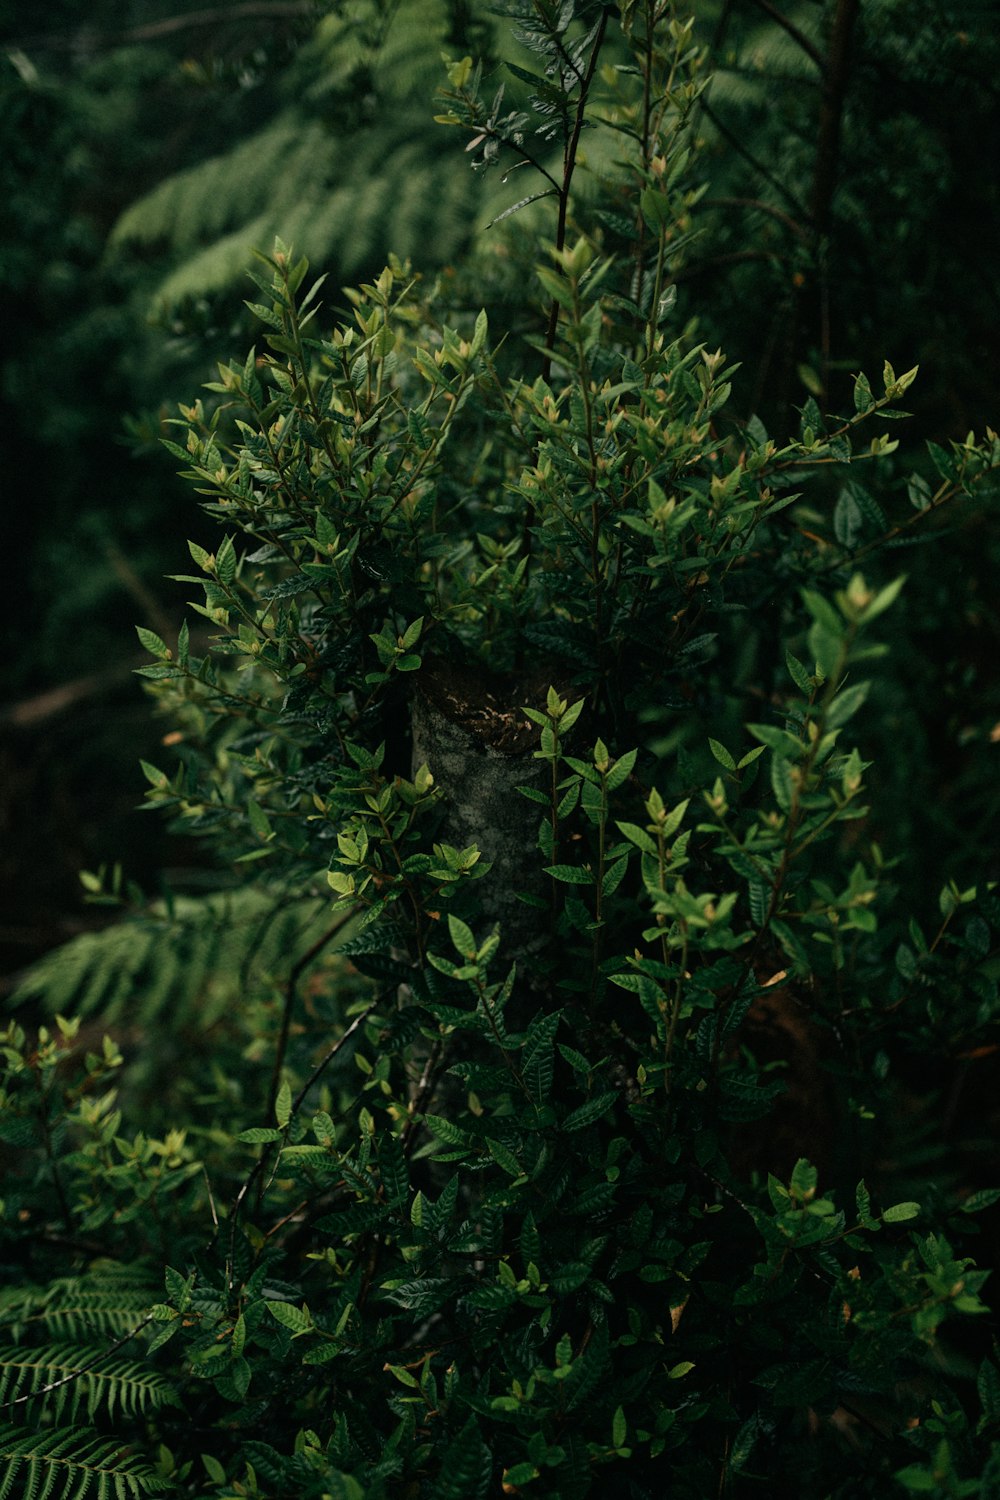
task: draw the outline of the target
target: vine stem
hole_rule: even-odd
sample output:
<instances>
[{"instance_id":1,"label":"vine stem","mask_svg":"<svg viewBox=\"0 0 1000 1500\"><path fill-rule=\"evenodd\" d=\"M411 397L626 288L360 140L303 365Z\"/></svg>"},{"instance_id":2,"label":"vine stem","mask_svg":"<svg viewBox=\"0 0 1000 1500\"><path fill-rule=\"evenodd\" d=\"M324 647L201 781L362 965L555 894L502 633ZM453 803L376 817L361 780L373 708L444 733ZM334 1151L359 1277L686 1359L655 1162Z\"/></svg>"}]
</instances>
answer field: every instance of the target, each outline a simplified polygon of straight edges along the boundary
<instances>
[{"instance_id":1,"label":"vine stem","mask_svg":"<svg viewBox=\"0 0 1000 1500\"><path fill-rule=\"evenodd\" d=\"M282 1018L268 1098L266 1120L272 1120L288 1043L298 981L305 970L342 931L358 913L353 907L320 936L296 962L292 968L286 981Z\"/></svg>"}]
</instances>

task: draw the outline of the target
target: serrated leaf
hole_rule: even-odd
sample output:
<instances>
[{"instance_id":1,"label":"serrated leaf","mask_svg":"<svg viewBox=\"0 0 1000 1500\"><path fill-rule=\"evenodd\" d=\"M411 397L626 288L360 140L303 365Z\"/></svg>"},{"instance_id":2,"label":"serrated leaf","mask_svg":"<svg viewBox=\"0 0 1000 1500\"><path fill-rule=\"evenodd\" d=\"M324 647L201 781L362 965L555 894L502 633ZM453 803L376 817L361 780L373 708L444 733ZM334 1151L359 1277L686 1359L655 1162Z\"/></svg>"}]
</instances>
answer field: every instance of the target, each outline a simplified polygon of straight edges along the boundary
<instances>
[{"instance_id":1,"label":"serrated leaf","mask_svg":"<svg viewBox=\"0 0 1000 1500\"><path fill-rule=\"evenodd\" d=\"M611 1108L618 1098L617 1090L607 1090L587 1101L564 1118L560 1125L563 1130L570 1133L583 1128L597 1120Z\"/></svg>"},{"instance_id":2,"label":"serrated leaf","mask_svg":"<svg viewBox=\"0 0 1000 1500\"><path fill-rule=\"evenodd\" d=\"M863 519L861 510L850 487L845 487L839 495L834 512L834 532L837 540L844 548L849 550L854 548L862 531Z\"/></svg>"},{"instance_id":3,"label":"serrated leaf","mask_svg":"<svg viewBox=\"0 0 1000 1500\"><path fill-rule=\"evenodd\" d=\"M236 552L232 538L227 536L223 540L216 555L216 573L220 581L224 584L231 584L235 576L237 564Z\"/></svg>"},{"instance_id":4,"label":"serrated leaf","mask_svg":"<svg viewBox=\"0 0 1000 1500\"><path fill-rule=\"evenodd\" d=\"M616 820L616 826L624 837L645 853L652 855L657 854L657 847L650 834L636 824Z\"/></svg>"},{"instance_id":5,"label":"serrated leaf","mask_svg":"<svg viewBox=\"0 0 1000 1500\"><path fill-rule=\"evenodd\" d=\"M846 687L837 694L827 712L826 721L827 727L831 729L840 727L850 719L865 702L871 684L867 681Z\"/></svg>"},{"instance_id":6,"label":"serrated leaf","mask_svg":"<svg viewBox=\"0 0 1000 1500\"><path fill-rule=\"evenodd\" d=\"M141 643L146 650L159 659L168 660L172 654L166 644L158 634L152 630L141 626L136 626L136 632Z\"/></svg>"},{"instance_id":7,"label":"serrated leaf","mask_svg":"<svg viewBox=\"0 0 1000 1500\"><path fill-rule=\"evenodd\" d=\"M790 652L786 652L786 666L793 681L802 693L808 696L811 690L810 683L810 675L802 663Z\"/></svg>"},{"instance_id":8,"label":"serrated leaf","mask_svg":"<svg viewBox=\"0 0 1000 1500\"><path fill-rule=\"evenodd\" d=\"M492 1472L492 1460L490 1452L480 1435L475 1418L470 1418L463 1429L451 1443L442 1458L437 1482L430 1492L430 1500L485 1500Z\"/></svg>"},{"instance_id":9,"label":"serrated leaf","mask_svg":"<svg viewBox=\"0 0 1000 1500\"><path fill-rule=\"evenodd\" d=\"M510 1177L517 1178L523 1176L524 1170L513 1154L501 1142L494 1140L487 1140L486 1145L490 1154L497 1163Z\"/></svg>"},{"instance_id":10,"label":"serrated leaf","mask_svg":"<svg viewBox=\"0 0 1000 1500\"><path fill-rule=\"evenodd\" d=\"M735 759L722 743L710 736L708 741L712 754L718 763L728 770L735 771L737 767Z\"/></svg>"},{"instance_id":11,"label":"serrated leaf","mask_svg":"<svg viewBox=\"0 0 1000 1500\"><path fill-rule=\"evenodd\" d=\"M606 786L608 791L617 790L627 779L631 774L637 758L637 750L632 749L618 758L606 777Z\"/></svg>"},{"instance_id":12,"label":"serrated leaf","mask_svg":"<svg viewBox=\"0 0 1000 1500\"><path fill-rule=\"evenodd\" d=\"M449 935L454 946L460 956L468 960L473 960L477 952L477 945L471 929L463 921L449 913L448 918Z\"/></svg>"},{"instance_id":13,"label":"serrated leaf","mask_svg":"<svg viewBox=\"0 0 1000 1500\"><path fill-rule=\"evenodd\" d=\"M272 1317L295 1335L302 1335L312 1330L313 1326L312 1318L307 1307L298 1307L290 1303L272 1300L267 1300L266 1306Z\"/></svg>"},{"instance_id":14,"label":"serrated leaf","mask_svg":"<svg viewBox=\"0 0 1000 1500\"><path fill-rule=\"evenodd\" d=\"M594 876L591 871L563 864L542 867L544 872L560 883L583 886L594 884Z\"/></svg>"}]
</instances>

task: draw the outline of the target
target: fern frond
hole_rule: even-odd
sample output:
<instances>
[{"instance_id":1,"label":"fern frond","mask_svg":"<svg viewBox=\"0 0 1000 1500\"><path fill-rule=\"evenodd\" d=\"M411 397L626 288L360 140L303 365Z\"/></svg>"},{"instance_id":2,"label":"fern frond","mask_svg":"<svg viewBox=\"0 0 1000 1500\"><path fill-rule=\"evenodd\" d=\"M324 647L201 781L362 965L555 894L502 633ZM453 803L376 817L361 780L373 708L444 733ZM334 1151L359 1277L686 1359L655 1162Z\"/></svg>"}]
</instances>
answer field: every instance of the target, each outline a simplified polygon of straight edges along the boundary
<instances>
[{"instance_id":1,"label":"fern frond","mask_svg":"<svg viewBox=\"0 0 1000 1500\"><path fill-rule=\"evenodd\" d=\"M143 1271L135 1271L113 1262L100 1261L82 1276L57 1279L43 1289L21 1287L0 1292L0 1325L10 1328L14 1336L20 1338L22 1330L34 1326L44 1326L48 1337L69 1342L86 1339L96 1334L118 1336L128 1333L139 1324L156 1295L156 1283Z\"/></svg>"},{"instance_id":2,"label":"fern frond","mask_svg":"<svg viewBox=\"0 0 1000 1500\"><path fill-rule=\"evenodd\" d=\"M467 240L477 219L477 184L456 159L453 139L432 122L430 99L442 76L441 53L455 20L442 0L402 0L387 10L370 4L318 20L312 41L302 50L295 101L222 153L173 175L126 209L114 228L110 243L124 253L131 247L160 245L169 262L152 298L162 312L192 297L202 297L240 286L253 249L271 246L276 234L313 262L347 278L381 265L389 252L426 259L429 245L436 261L451 259ZM490 219L503 208L491 202Z\"/></svg>"},{"instance_id":3,"label":"fern frond","mask_svg":"<svg viewBox=\"0 0 1000 1500\"><path fill-rule=\"evenodd\" d=\"M28 1349L21 1346L0 1347L0 1410L18 1401L37 1417L38 1405L44 1399L49 1416L56 1422L74 1422L83 1408L89 1421L100 1411L110 1417L118 1413L131 1418L175 1400L173 1388L161 1374L134 1360L102 1355L89 1345L56 1345Z\"/></svg>"},{"instance_id":4,"label":"fern frond","mask_svg":"<svg viewBox=\"0 0 1000 1500\"><path fill-rule=\"evenodd\" d=\"M48 1012L99 1015L105 1024L124 1019L146 1028L167 1014L173 1026L211 1027L245 994L248 981L285 974L299 952L319 935L327 914L327 901L251 889L177 901L171 918L159 903L146 914L96 932L84 934L45 957L29 971L12 999L41 1001Z\"/></svg>"},{"instance_id":5,"label":"fern frond","mask_svg":"<svg viewBox=\"0 0 1000 1500\"><path fill-rule=\"evenodd\" d=\"M23 1428L0 1426L0 1500L137 1500L143 1496L163 1493L170 1485L141 1458L128 1452L122 1443L85 1427L64 1427L26 1434Z\"/></svg>"}]
</instances>

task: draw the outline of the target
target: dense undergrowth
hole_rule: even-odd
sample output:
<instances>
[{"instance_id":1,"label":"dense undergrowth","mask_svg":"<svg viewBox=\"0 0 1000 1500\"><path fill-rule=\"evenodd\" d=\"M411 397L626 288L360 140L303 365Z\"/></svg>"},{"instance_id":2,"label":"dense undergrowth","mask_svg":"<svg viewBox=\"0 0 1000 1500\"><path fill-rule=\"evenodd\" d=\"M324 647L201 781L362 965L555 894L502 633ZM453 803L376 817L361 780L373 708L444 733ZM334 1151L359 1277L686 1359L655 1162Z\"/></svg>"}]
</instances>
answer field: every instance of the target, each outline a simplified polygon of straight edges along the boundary
<instances>
[{"instance_id":1,"label":"dense undergrowth","mask_svg":"<svg viewBox=\"0 0 1000 1500\"><path fill-rule=\"evenodd\" d=\"M702 191L698 153L707 56L670 5L554 6L533 0L512 21L534 65L511 70L525 92L511 101L468 59L450 62L440 108L484 168L514 168L551 221L536 251L538 303L519 343L394 258L332 328L305 260L281 243L254 270L261 341L179 414L170 447L218 528L215 549L189 543L198 630L139 631L173 764L144 764L149 806L213 852L217 889L150 903L116 876L86 882L122 920L53 954L26 979L4 1039L0 1494L314 1497L702 1496L770 1492L792 1472L802 1496L993 1495L1000 1391L987 1283L993 1243L998 898L985 871L945 882L906 868L913 849L868 794L872 755L907 757L885 704L905 703L907 682L889 645L907 594L899 547L992 498L1000 452L994 432L908 458L889 434L917 372L854 373L839 415L809 397L788 440L732 415L738 372L680 322L676 281Z\"/></svg>"}]
</instances>

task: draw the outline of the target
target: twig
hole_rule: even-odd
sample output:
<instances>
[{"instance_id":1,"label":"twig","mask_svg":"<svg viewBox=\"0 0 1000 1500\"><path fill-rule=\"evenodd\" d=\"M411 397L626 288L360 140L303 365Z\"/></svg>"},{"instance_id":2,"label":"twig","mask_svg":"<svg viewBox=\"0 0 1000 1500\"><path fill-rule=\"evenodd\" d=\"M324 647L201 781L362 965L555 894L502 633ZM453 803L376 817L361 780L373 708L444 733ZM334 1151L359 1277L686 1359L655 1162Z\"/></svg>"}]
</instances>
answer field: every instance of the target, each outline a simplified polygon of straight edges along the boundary
<instances>
[{"instance_id":1,"label":"twig","mask_svg":"<svg viewBox=\"0 0 1000 1500\"><path fill-rule=\"evenodd\" d=\"M180 14L150 22L115 33L100 33L84 27L72 32L39 33L7 44L21 50L36 50L71 51L78 47L83 39L92 47L111 47L151 41L196 28L258 20L306 17L314 12L313 0L245 0L241 3Z\"/></svg>"},{"instance_id":2,"label":"twig","mask_svg":"<svg viewBox=\"0 0 1000 1500\"><path fill-rule=\"evenodd\" d=\"M801 31L799 27L767 0L754 0L755 5L771 18L790 36L817 67L822 75L826 75L830 63L813 42Z\"/></svg>"},{"instance_id":3,"label":"twig","mask_svg":"<svg viewBox=\"0 0 1000 1500\"><path fill-rule=\"evenodd\" d=\"M814 231L819 238L825 235L829 228L833 196L836 186L844 102L848 84L852 38L859 11L859 0L839 0L833 22L828 63L824 71L824 85L819 124L819 134L810 208Z\"/></svg>"},{"instance_id":4,"label":"twig","mask_svg":"<svg viewBox=\"0 0 1000 1500\"><path fill-rule=\"evenodd\" d=\"M767 214L785 226L798 237L805 240L809 238L806 229L790 215L764 200L752 197L742 197L722 196L712 198L706 197L699 200L699 207L743 207Z\"/></svg>"},{"instance_id":5,"label":"twig","mask_svg":"<svg viewBox=\"0 0 1000 1500\"><path fill-rule=\"evenodd\" d=\"M359 1014L323 1057L293 1102L290 1120L297 1114L307 1094L327 1066L377 1008L385 996L381 994L364 1011ZM227 1289L231 1294L233 1287L233 1268L235 1261L235 1242L240 1210L254 1184L261 1175L268 1155L266 1149L261 1154L239 1191L230 1209L230 1231L227 1270Z\"/></svg>"},{"instance_id":6,"label":"twig","mask_svg":"<svg viewBox=\"0 0 1000 1500\"><path fill-rule=\"evenodd\" d=\"M747 163L785 199L800 217L807 217L803 206L785 184L747 148L743 140L722 121L708 102L703 99L701 106L705 114L725 140Z\"/></svg>"},{"instance_id":7,"label":"twig","mask_svg":"<svg viewBox=\"0 0 1000 1500\"><path fill-rule=\"evenodd\" d=\"M131 1340L154 1319L150 1312L138 1324L78 1368L60 1379L22 1396L10 1399L0 1404L0 1410L12 1409L38 1399L78 1379Z\"/></svg>"},{"instance_id":8,"label":"twig","mask_svg":"<svg viewBox=\"0 0 1000 1500\"><path fill-rule=\"evenodd\" d=\"M292 967L285 984L285 994L281 1024L269 1092L266 1116L268 1120L272 1118L280 1084L289 1037L291 1020L298 980L304 971L356 916L357 912L352 908L320 936Z\"/></svg>"}]
</instances>

